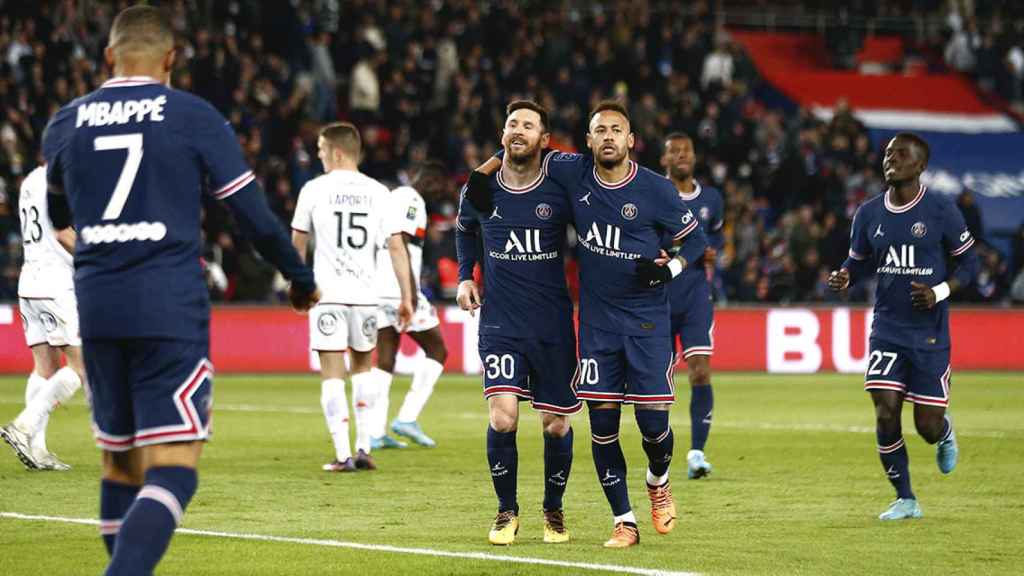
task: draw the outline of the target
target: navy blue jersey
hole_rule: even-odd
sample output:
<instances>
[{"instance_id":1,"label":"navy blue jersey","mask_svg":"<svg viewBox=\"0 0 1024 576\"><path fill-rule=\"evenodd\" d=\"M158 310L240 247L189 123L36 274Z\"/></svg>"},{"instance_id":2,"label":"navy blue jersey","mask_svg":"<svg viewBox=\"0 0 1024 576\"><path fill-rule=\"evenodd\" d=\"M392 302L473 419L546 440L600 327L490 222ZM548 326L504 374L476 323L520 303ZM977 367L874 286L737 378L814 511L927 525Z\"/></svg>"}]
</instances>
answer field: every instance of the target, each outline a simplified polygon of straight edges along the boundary
<instances>
[{"instance_id":1,"label":"navy blue jersey","mask_svg":"<svg viewBox=\"0 0 1024 576\"><path fill-rule=\"evenodd\" d=\"M682 253L689 263L697 262L706 244L697 219L680 197L669 180L631 161L628 175L621 182L607 183L599 178L592 156L556 152L546 160L548 175L568 189L578 238L577 252L580 272L580 322L617 334L640 336L668 335L670 330L667 288L663 285L652 288L641 283L636 272L635 260L641 257L658 258L662 237L672 239L675 243L684 242Z\"/></svg>"},{"instance_id":2,"label":"navy blue jersey","mask_svg":"<svg viewBox=\"0 0 1024 576\"><path fill-rule=\"evenodd\" d=\"M694 192L687 194L680 192L679 195L696 215L709 245L717 250L721 248L724 241L722 231L724 223L724 203L720 192L712 187L704 187L694 179ZM676 278L671 282L669 287L671 308L675 311L682 310L684 306L688 304L688 295L696 283L707 282L706 272L703 266L689 266Z\"/></svg>"},{"instance_id":3,"label":"navy blue jersey","mask_svg":"<svg viewBox=\"0 0 1024 576\"><path fill-rule=\"evenodd\" d=\"M221 200L248 186L254 179L230 125L209 103L193 95L167 87L150 78L134 77L111 79L95 91L68 104L55 115L44 134L43 149L48 165L48 179L66 193L78 237L75 259L75 280L83 338L149 337L200 340L208 338L208 296L200 264L200 221L201 195L204 189Z\"/></svg>"},{"instance_id":4,"label":"navy blue jersey","mask_svg":"<svg viewBox=\"0 0 1024 576\"><path fill-rule=\"evenodd\" d=\"M975 243L958 208L947 198L925 192L923 185L914 200L905 206L893 207L888 192L866 201L858 210L852 223L850 259L864 264L878 276L871 338L914 348L936 348L949 346L948 301L939 302L933 309L921 311L913 308L911 300L911 282L915 281L931 287L947 280L947 256L964 256Z\"/></svg>"},{"instance_id":5,"label":"navy blue jersey","mask_svg":"<svg viewBox=\"0 0 1024 576\"><path fill-rule=\"evenodd\" d=\"M565 189L540 173L534 183L519 190L504 184L500 171L489 179L495 210L490 214L479 214L463 195L458 213L456 236L458 251L460 280L472 279L478 239L482 237L483 299L479 329L481 334L506 337L558 341L573 337L572 306L566 284L563 253L566 232L572 213Z\"/></svg>"}]
</instances>

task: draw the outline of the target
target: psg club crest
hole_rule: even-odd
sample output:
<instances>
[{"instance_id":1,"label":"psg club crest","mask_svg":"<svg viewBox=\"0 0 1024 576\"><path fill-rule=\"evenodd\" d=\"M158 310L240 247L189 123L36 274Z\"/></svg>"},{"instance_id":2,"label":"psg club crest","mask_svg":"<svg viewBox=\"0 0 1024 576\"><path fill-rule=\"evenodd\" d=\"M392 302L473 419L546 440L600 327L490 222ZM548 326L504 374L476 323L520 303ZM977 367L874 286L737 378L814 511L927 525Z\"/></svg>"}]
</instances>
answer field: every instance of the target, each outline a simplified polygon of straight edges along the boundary
<instances>
[{"instance_id":1,"label":"psg club crest","mask_svg":"<svg viewBox=\"0 0 1024 576\"><path fill-rule=\"evenodd\" d=\"M633 220L637 217L638 211L636 205L632 203L628 203L622 206L621 213L622 217L627 220Z\"/></svg>"},{"instance_id":2,"label":"psg club crest","mask_svg":"<svg viewBox=\"0 0 1024 576\"><path fill-rule=\"evenodd\" d=\"M709 219L710 215L710 212L707 206L702 206L699 211L700 218L705 221Z\"/></svg>"},{"instance_id":3,"label":"psg club crest","mask_svg":"<svg viewBox=\"0 0 1024 576\"><path fill-rule=\"evenodd\" d=\"M913 236L917 238L921 238L925 236L927 231L926 225L922 222L918 221L911 227L911 232Z\"/></svg>"},{"instance_id":4,"label":"psg club crest","mask_svg":"<svg viewBox=\"0 0 1024 576\"><path fill-rule=\"evenodd\" d=\"M549 220L552 214L552 209L550 205L546 203L541 203L536 206L535 213L538 218L542 220Z\"/></svg>"},{"instance_id":5,"label":"psg club crest","mask_svg":"<svg viewBox=\"0 0 1024 576\"><path fill-rule=\"evenodd\" d=\"M319 331L323 334L328 336L334 334L337 328L338 320L336 315L332 312L322 312L318 318L317 323Z\"/></svg>"}]
</instances>

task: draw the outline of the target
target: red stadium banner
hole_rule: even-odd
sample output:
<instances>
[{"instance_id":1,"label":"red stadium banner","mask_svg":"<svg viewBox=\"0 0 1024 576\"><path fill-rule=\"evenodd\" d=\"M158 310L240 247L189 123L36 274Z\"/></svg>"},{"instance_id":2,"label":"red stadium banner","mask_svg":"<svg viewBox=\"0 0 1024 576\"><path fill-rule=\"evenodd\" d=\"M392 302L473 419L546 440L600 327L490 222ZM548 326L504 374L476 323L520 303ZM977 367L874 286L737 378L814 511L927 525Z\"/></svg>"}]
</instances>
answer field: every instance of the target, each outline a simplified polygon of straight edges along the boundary
<instances>
[{"instance_id":1,"label":"red stadium banner","mask_svg":"<svg viewBox=\"0 0 1024 576\"><path fill-rule=\"evenodd\" d=\"M859 308L728 308L715 311L715 349L712 366L719 371L762 371L774 373L863 372L866 367L867 334L870 330L870 310ZM260 373L305 372L315 369L315 359L308 350L308 318L284 308L256 307L215 307L212 314L211 335L212 359L218 373ZM953 342L952 363L955 370L1024 370L1024 309L954 309L951 315ZM449 352L446 368L448 372L475 374L481 370L477 347L477 320L455 307L443 307L438 310ZM0 304L0 374L27 374L32 368L31 355L25 344L17 307ZM419 351L411 340L404 337L396 370L408 374Z\"/></svg>"}]
</instances>

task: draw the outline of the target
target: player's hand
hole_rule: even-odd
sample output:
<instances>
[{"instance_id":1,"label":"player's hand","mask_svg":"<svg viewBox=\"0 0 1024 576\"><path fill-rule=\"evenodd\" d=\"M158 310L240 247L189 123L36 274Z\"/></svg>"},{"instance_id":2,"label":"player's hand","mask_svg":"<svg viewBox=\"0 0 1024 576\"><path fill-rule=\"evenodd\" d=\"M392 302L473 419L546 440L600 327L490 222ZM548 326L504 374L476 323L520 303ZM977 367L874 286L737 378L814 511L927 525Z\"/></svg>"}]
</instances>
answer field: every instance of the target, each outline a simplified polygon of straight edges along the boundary
<instances>
[{"instance_id":1,"label":"player's hand","mask_svg":"<svg viewBox=\"0 0 1024 576\"><path fill-rule=\"evenodd\" d=\"M937 301L935 292L930 286L913 281L911 283L911 298L913 307L918 310L927 310L933 308Z\"/></svg>"},{"instance_id":2,"label":"player's hand","mask_svg":"<svg viewBox=\"0 0 1024 576\"><path fill-rule=\"evenodd\" d=\"M490 188L488 176L474 169L470 174L466 186L465 197L472 207L480 214L485 216L491 214L494 208L492 193Z\"/></svg>"},{"instance_id":3,"label":"player's hand","mask_svg":"<svg viewBox=\"0 0 1024 576\"><path fill-rule=\"evenodd\" d=\"M475 312L481 305L481 300L478 288L474 280L465 280L459 283L457 291L457 302L461 309L468 311L471 316L475 316Z\"/></svg>"},{"instance_id":4,"label":"player's hand","mask_svg":"<svg viewBox=\"0 0 1024 576\"><path fill-rule=\"evenodd\" d=\"M716 265L717 251L712 247L709 246L705 248L704 255L704 263L706 278L710 283L713 278Z\"/></svg>"},{"instance_id":5,"label":"player's hand","mask_svg":"<svg viewBox=\"0 0 1024 576\"><path fill-rule=\"evenodd\" d=\"M850 278L849 271L844 268L837 271L832 271L829 276L828 281L828 287L832 290L837 292L844 290L849 287Z\"/></svg>"},{"instance_id":6,"label":"player's hand","mask_svg":"<svg viewBox=\"0 0 1024 576\"><path fill-rule=\"evenodd\" d=\"M316 304L321 299L321 293L318 287L311 292L307 292L299 288L294 283L289 286L288 296L292 307L298 312L306 312Z\"/></svg>"},{"instance_id":7,"label":"player's hand","mask_svg":"<svg viewBox=\"0 0 1024 576\"><path fill-rule=\"evenodd\" d=\"M669 254L663 249L659 250L659 257L654 259L655 264L662 266L667 265L671 258Z\"/></svg>"},{"instance_id":8,"label":"player's hand","mask_svg":"<svg viewBox=\"0 0 1024 576\"><path fill-rule=\"evenodd\" d=\"M411 325L415 309L412 300L403 300L398 307L398 332L404 332L406 328Z\"/></svg>"},{"instance_id":9,"label":"player's hand","mask_svg":"<svg viewBox=\"0 0 1024 576\"><path fill-rule=\"evenodd\" d=\"M672 273L666 264L660 264L654 260L644 257L640 257L635 260L636 264L636 271L641 283L647 287L655 287L672 280ZM663 260L659 258L659 261Z\"/></svg>"}]
</instances>

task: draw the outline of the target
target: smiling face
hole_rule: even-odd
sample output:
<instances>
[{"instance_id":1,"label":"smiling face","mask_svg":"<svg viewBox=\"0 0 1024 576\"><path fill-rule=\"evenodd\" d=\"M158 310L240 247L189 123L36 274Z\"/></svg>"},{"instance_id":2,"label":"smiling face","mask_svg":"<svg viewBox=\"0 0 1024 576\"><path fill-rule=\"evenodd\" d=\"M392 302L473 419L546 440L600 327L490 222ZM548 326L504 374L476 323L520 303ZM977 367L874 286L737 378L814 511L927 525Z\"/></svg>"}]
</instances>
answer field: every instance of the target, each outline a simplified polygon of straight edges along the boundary
<instances>
[{"instance_id":1,"label":"smiling face","mask_svg":"<svg viewBox=\"0 0 1024 576\"><path fill-rule=\"evenodd\" d=\"M605 169L609 169L619 165L627 159L629 150L634 146L634 138L630 128L629 121L621 113L611 110L604 110L594 115L591 119L587 136L587 144L598 164Z\"/></svg>"},{"instance_id":2,"label":"smiling face","mask_svg":"<svg viewBox=\"0 0 1024 576\"><path fill-rule=\"evenodd\" d=\"M666 171L670 178L677 180L685 180L692 177L695 164L695 154L692 141L688 138L673 138L666 141L664 151L661 158L661 165Z\"/></svg>"},{"instance_id":3,"label":"smiling face","mask_svg":"<svg viewBox=\"0 0 1024 576\"><path fill-rule=\"evenodd\" d=\"M542 123L540 115L536 111L524 108L520 108L509 114L504 127L502 138L502 143L505 148L508 159L513 163L524 164L538 157L541 150L549 143L549 135Z\"/></svg>"},{"instance_id":4,"label":"smiling face","mask_svg":"<svg viewBox=\"0 0 1024 576\"><path fill-rule=\"evenodd\" d=\"M883 164L883 170L885 181L890 186L898 186L919 177L926 167L923 152L911 139L896 137L891 140L886 148Z\"/></svg>"}]
</instances>

